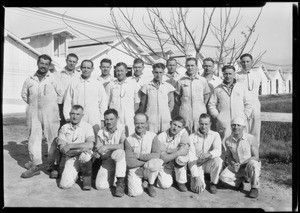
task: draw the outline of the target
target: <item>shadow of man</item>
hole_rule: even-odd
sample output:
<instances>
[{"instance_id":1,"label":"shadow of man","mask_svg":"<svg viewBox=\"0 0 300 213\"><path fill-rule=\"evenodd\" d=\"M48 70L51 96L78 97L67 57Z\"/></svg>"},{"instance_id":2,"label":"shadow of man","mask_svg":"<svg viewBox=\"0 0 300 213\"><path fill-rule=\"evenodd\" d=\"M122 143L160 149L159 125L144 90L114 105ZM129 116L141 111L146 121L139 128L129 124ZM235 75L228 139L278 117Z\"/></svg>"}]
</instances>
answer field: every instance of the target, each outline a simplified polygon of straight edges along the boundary
<instances>
[{"instance_id":1,"label":"shadow of man","mask_svg":"<svg viewBox=\"0 0 300 213\"><path fill-rule=\"evenodd\" d=\"M10 141L5 145L3 146L4 150L7 150L12 158L16 160L19 166L25 168L25 163L26 163L30 160L28 152L28 140L26 140L19 143L18 143L14 141Z\"/></svg>"}]
</instances>

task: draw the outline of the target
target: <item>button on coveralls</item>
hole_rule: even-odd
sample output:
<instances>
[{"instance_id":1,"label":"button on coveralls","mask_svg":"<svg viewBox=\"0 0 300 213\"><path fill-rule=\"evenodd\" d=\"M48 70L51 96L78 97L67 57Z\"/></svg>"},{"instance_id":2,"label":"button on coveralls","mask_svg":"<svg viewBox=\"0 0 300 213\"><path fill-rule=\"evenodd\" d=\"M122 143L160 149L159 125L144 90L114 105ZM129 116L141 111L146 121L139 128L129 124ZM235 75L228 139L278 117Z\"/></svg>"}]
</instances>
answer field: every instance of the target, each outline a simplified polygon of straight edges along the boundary
<instances>
[{"instance_id":1,"label":"button on coveralls","mask_svg":"<svg viewBox=\"0 0 300 213\"><path fill-rule=\"evenodd\" d=\"M42 143L43 133L47 140L48 150L48 161L49 165L53 164L55 156L54 155L56 148L54 141L58 134L58 131L60 124L59 112L58 103L61 102L62 97L62 93L60 87L59 89L58 82L56 76L49 72L48 72L44 78L40 82L37 76L32 76L28 77L25 81L21 92L21 96L24 101L28 104L26 110L27 125L29 128L29 138L28 145L29 155L31 160L33 164L37 165L42 164Z\"/></svg>"}]
</instances>

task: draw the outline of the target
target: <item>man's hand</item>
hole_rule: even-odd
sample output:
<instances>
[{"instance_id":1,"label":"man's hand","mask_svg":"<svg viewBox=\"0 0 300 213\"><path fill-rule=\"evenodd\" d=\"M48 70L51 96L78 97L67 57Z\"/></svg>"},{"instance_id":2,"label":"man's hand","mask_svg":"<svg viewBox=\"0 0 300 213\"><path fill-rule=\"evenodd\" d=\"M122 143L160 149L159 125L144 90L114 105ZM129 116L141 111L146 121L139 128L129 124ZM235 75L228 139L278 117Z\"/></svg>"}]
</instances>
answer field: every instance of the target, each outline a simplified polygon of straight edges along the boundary
<instances>
[{"instance_id":1,"label":"man's hand","mask_svg":"<svg viewBox=\"0 0 300 213\"><path fill-rule=\"evenodd\" d=\"M183 145L185 146L181 146L178 150L177 152L179 156L184 156L188 154L189 150L189 146L187 145Z\"/></svg>"},{"instance_id":2,"label":"man's hand","mask_svg":"<svg viewBox=\"0 0 300 213\"><path fill-rule=\"evenodd\" d=\"M70 149L70 145L68 144L67 144L63 146L61 150L60 150L62 154L66 155L67 153Z\"/></svg>"},{"instance_id":3,"label":"man's hand","mask_svg":"<svg viewBox=\"0 0 300 213\"><path fill-rule=\"evenodd\" d=\"M104 154L108 151L108 147L106 146L100 146L102 147L98 147L96 150L99 154L103 155Z\"/></svg>"},{"instance_id":4,"label":"man's hand","mask_svg":"<svg viewBox=\"0 0 300 213\"><path fill-rule=\"evenodd\" d=\"M234 171L237 173L238 172L240 168L240 164L238 163L234 163L233 166Z\"/></svg>"},{"instance_id":5,"label":"man's hand","mask_svg":"<svg viewBox=\"0 0 300 213\"><path fill-rule=\"evenodd\" d=\"M192 190L196 193L199 194L205 190L205 183L199 178L201 177L195 177L195 188Z\"/></svg>"},{"instance_id":6,"label":"man's hand","mask_svg":"<svg viewBox=\"0 0 300 213\"><path fill-rule=\"evenodd\" d=\"M210 158L213 156L209 153L200 153L196 156L201 160L205 160L204 159Z\"/></svg>"}]
</instances>

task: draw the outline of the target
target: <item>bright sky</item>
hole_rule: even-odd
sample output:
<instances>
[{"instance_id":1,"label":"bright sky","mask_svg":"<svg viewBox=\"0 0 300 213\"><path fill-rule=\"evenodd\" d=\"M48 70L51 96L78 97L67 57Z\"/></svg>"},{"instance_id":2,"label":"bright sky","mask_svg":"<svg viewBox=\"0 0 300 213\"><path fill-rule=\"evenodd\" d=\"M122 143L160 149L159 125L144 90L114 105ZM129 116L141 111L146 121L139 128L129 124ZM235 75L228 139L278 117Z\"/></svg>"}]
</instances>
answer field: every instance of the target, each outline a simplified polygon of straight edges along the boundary
<instances>
[{"instance_id":1,"label":"bright sky","mask_svg":"<svg viewBox=\"0 0 300 213\"><path fill-rule=\"evenodd\" d=\"M267 53L262 58L263 61L275 64L287 65L292 63L292 4L298 5L298 3L277 3L268 3L264 6L262 14L257 24L255 32L253 35L252 43L258 34L259 36L253 55L255 55L267 49ZM62 27L66 27L62 21L54 18L39 15L30 11L25 8L5 8L5 28L19 37L24 37L37 32L54 29ZM74 7L72 8L45 8L45 9L61 13L66 12L67 15L101 24L111 27L110 8L90 8L86 7L82 8ZM242 8L241 15L242 15L242 19L238 29L236 31L235 38L241 36L241 31L245 30L246 26L250 26L254 21L259 12L260 8ZM191 8L188 21L190 26L197 27L197 30L201 29L200 25L202 17L201 12L203 8ZM103 33L102 31L99 36L99 29L90 29L77 27L80 29L89 34L97 37L101 37L114 34L113 32ZM144 8L135 8L135 20L142 20L142 14L146 14ZM205 43L211 45L216 45L212 35L209 35ZM214 18L218 21L218 14L215 13ZM140 21L137 26L142 25Z\"/></svg>"}]
</instances>

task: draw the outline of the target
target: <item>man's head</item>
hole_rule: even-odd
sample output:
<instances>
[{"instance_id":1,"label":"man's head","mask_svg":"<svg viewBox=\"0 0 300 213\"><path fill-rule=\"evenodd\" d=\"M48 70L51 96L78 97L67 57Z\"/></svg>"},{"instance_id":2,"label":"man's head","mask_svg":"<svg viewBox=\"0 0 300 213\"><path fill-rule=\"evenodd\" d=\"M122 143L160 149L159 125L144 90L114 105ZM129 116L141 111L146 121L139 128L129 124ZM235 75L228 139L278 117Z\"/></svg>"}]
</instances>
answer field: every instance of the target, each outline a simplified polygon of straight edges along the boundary
<instances>
[{"instance_id":1,"label":"man's head","mask_svg":"<svg viewBox=\"0 0 300 213\"><path fill-rule=\"evenodd\" d=\"M171 74L175 72L176 72L177 66L177 62L175 58L169 58L168 60L167 58L166 64L167 70L168 68L168 73Z\"/></svg>"},{"instance_id":2,"label":"man's head","mask_svg":"<svg viewBox=\"0 0 300 213\"><path fill-rule=\"evenodd\" d=\"M45 54L39 56L37 61L38 71L42 73L47 73L51 64L52 60L51 57Z\"/></svg>"},{"instance_id":3,"label":"man's head","mask_svg":"<svg viewBox=\"0 0 300 213\"><path fill-rule=\"evenodd\" d=\"M78 56L76 54L72 53L71 53L67 55L66 62L66 66L65 68L69 71L73 71L75 68L78 61Z\"/></svg>"},{"instance_id":4,"label":"man's head","mask_svg":"<svg viewBox=\"0 0 300 213\"><path fill-rule=\"evenodd\" d=\"M243 133L245 126L245 120L243 118L237 117L235 118L231 121L231 126L233 135L241 135Z\"/></svg>"},{"instance_id":5,"label":"man's head","mask_svg":"<svg viewBox=\"0 0 300 213\"><path fill-rule=\"evenodd\" d=\"M140 135L141 134L145 133L147 131L148 123L148 116L146 114L142 113L137 113L134 117L135 132Z\"/></svg>"},{"instance_id":6,"label":"man's head","mask_svg":"<svg viewBox=\"0 0 300 213\"><path fill-rule=\"evenodd\" d=\"M106 58L105 58L101 60L100 65L101 72L103 76L106 76L110 74L111 67L112 61L110 59Z\"/></svg>"},{"instance_id":7,"label":"man's head","mask_svg":"<svg viewBox=\"0 0 300 213\"><path fill-rule=\"evenodd\" d=\"M116 64L116 76L118 80L119 81L121 82L122 81L126 78L127 70L128 72L127 67L127 66L124 62L120 62Z\"/></svg>"},{"instance_id":8,"label":"man's head","mask_svg":"<svg viewBox=\"0 0 300 213\"><path fill-rule=\"evenodd\" d=\"M176 116L170 123L170 132L172 135L176 135L177 134L184 128L186 123L183 117L179 116Z\"/></svg>"},{"instance_id":9,"label":"man's head","mask_svg":"<svg viewBox=\"0 0 300 213\"><path fill-rule=\"evenodd\" d=\"M164 64L160 63L157 63L152 66L153 70L152 72L155 80L159 82L163 81L162 80L163 74L164 76L164 71L165 67Z\"/></svg>"},{"instance_id":10,"label":"man's head","mask_svg":"<svg viewBox=\"0 0 300 213\"><path fill-rule=\"evenodd\" d=\"M69 114L70 114L70 120L73 125L75 125L79 123L80 123L81 120L84 114L83 113L83 107L80 105L73 105Z\"/></svg>"},{"instance_id":11,"label":"man's head","mask_svg":"<svg viewBox=\"0 0 300 213\"><path fill-rule=\"evenodd\" d=\"M108 130L110 130L116 127L117 126L118 118L118 114L117 110L113 109L109 109L104 112L104 118L105 124Z\"/></svg>"},{"instance_id":12,"label":"man's head","mask_svg":"<svg viewBox=\"0 0 300 213\"><path fill-rule=\"evenodd\" d=\"M203 64L202 67L204 70L204 74L209 75L209 74L213 74L214 72L214 60L211 58L206 58L203 60Z\"/></svg>"},{"instance_id":13,"label":"man's head","mask_svg":"<svg viewBox=\"0 0 300 213\"><path fill-rule=\"evenodd\" d=\"M90 60L83 60L81 64L81 68L80 66L82 73L82 77L84 78L88 78L90 77L92 72L94 68L94 65L92 61Z\"/></svg>"},{"instance_id":14,"label":"man's head","mask_svg":"<svg viewBox=\"0 0 300 213\"><path fill-rule=\"evenodd\" d=\"M246 53L246 54L241 55L240 58L240 62L243 69L243 70L248 71L252 68L253 60L253 58L251 54Z\"/></svg>"},{"instance_id":15,"label":"man's head","mask_svg":"<svg viewBox=\"0 0 300 213\"><path fill-rule=\"evenodd\" d=\"M235 75L235 67L231 65L226 65L222 67L222 71L224 79L224 83L229 84L231 84L233 82Z\"/></svg>"},{"instance_id":16,"label":"man's head","mask_svg":"<svg viewBox=\"0 0 300 213\"><path fill-rule=\"evenodd\" d=\"M187 74L190 76L192 76L196 74L197 68L197 59L192 57L191 58L187 58L186 60L186 64L185 65L187 70Z\"/></svg>"},{"instance_id":17,"label":"man's head","mask_svg":"<svg viewBox=\"0 0 300 213\"><path fill-rule=\"evenodd\" d=\"M210 115L206 113L202 113L199 118L199 129L202 134L207 134L209 132L211 125L211 120Z\"/></svg>"},{"instance_id":18,"label":"man's head","mask_svg":"<svg viewBox=\"0 0 300 213\"><path fill-rule=\"evenodd\" d=\"M133 64L134 76L138 77L143 74L144 65L144 61L142 59L138 58L135 58Z\"/></svg>"}]
</instances>

